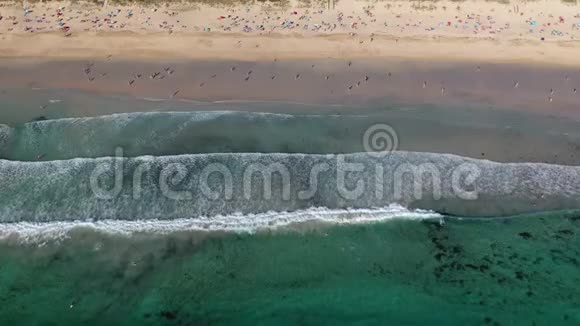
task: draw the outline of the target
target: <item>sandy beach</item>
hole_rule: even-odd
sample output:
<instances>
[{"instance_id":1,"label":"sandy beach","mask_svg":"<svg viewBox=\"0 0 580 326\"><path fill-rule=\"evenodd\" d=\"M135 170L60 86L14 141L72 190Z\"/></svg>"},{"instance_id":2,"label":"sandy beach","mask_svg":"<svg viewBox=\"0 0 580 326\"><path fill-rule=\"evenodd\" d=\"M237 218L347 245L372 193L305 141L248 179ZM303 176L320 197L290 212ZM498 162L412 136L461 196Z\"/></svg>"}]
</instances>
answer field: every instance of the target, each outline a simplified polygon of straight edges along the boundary
<instances>
[{"instance_id":1,"label":"sandy beach","mask_svg":"<svg viewBox=\"0 0 580 326\"><path fill-rule=\"evenodd\" d=\"M575 4L553 1L512 1L508 3L477 1L464 1L456 2L384 1L373 3L365 1L313 2L307 5L303 2L293 0L284 2L224 5L218 1L213 5L195 3L152 7L123 6L52 2L43 4L12 5L6 4L0 8L0 56L14 58L75 59L96 59L113 56L118 59L221 59L255 61L277 57L281 59L370 58L400 58L434 61L454 61L520 63L538 63L556 65L580 66L580 59L577 55L580 32L580 7Z\"/></svg>"},{"instance_id":2,"label":"sandy beach","mask_svg":"<svg viewBox=\"0 0 580 326\"><path fill-rule=\"evenodd\" d=\"M95 116L126 112L224 110L301 114L379 114L393 123L404 135L404 149L457 154L506 162L524 161L577 164L578 148L574 124L567 125L564 119L580 120L580 42L580 5L551 1L498 3L479 1L452 2L350 1L311 3L292 1L281 4L268 2L253 4L196 3L150 7L57 3L0 6L0 100L8 109L0 111L0 121L11 126L39 119ZM406 114L404 118L388 113L395 108ZM257 106L258 101L273 101L281 104ZM531 114L529 118L517 114Z\"/></svg>"},{"instance_id":3,"label":"sandy beach","mask_svg":"<svg viewBox=\"0 0 580 326\"><path fill-rule=\"evenodd\" d=\"M183 98L201 100L278 100L336 103L355 103L383 98L420 103L449 103L462 101L489 107L509 107L560 113L575 117L580 98L577 94L580 65L580 7L573 3L553 1L512 1L508 3L476 1L451 2L353 1L327 1L307 3L298 1L245 3L216 2L207 3L173 4L147 7L55 2L32 4L3 4L0 8L0 65L3 71L0 80L1 88L40 88L77 89L158 98Z\"/></svg>"},{"instance_id":4,"label":"sandy beach","mask_svg":"<svg viewBox=\"0 0 580 326\"><path fill-rule=\"evenodd\" d=\"M83 90L103 94L116 94L158 99L187 99L208 101L255 100L275 100L335 104L379 103L385 98L403 103L456 104L468 103L488 108L513 108L578 119L580 70L580 5L556 1L512 1L508 3L477 1L449 2L351 1L303 3L299 1L228 4L219 1L210 3L173 4L147 7L55 2L27 4L4 3L0 9L0 86L4 97L11 89L42 88Z\"/></svg>"},{"instance_id":5,"label":"sandy beach","mask_svg":"<svg viewBox=\"0 0 580 326\"><path fill-rule=\"evenodd\" d=\"M286 3L228 4L192 4L151 7L59 3L4 5L0 11L0 101L7 109L0 111L0 122L13 126L34 120L96 116L127 112L221 110L300 114L377 114L395 126L404 139L403 149L455 154L504 162L540 162L577 165L580 154L575 127L580 118L580 69L579 42L580 5L551 1L497 3L480 1L451 2L347 1L304 4L291 0ZM277 104L256 105L261 101L272 101Z\"/></svg>"}]
</instances>

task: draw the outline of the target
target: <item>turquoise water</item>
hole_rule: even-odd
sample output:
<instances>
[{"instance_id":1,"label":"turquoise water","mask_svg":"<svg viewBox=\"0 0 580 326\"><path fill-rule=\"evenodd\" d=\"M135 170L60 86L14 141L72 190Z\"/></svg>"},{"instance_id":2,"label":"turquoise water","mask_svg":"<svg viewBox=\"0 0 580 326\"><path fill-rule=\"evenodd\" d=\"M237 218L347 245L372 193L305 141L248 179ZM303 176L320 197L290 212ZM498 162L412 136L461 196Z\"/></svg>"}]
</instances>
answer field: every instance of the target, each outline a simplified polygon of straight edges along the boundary
<instances>
[{"instance_id":1,"label":"turquoise water","mask_svg":"<svg viewBox=\"0 0 580 326\"><path fill-rule=\"evenodd\" d=\"M128 325L322 324L575 325L580 324L580 238L580 169L575 166L580 135L575 122L505 113L434 108L426 114L409 107L342 108L283 103L195 104L202 112L182 112L194 104L131 102L122 99L70 96L86 100L82 110L147 111L85 118L80 110L71 114L69 102L55 102L37 122L12 113L0 130L0 324L5 325ZM389 123L396 132L398 150L386 155L369 155L365 132L376 123ZM428 173L415 175L413 167L425 168ZM354 170L340 174L347 165Z\"/></svg>"},{"instance_id":2,"label":"turquoise water","mask_svg":"<svg viewBox=\"0 0 580 326\"><path fill-rule=\"evenodd\" d=\"M4 324L64 324L143 324L154 325L177 324L185 325L226 324L408 324L417 325L437 323L455 325L577 325L580 321L579 288L580 220L573 214L545 215L493 220L467 220L447 219L441 224L439 220L397 220L363 225L337 226L308 223L275 231L263 231L256 234L236 234L197 232L181 232L163 236L141 234L130 237L105 235L87 230L77 230L59 242L48 242L42 246L5 243L0 247L0 321Z\"/></svg>"}]
</instances>

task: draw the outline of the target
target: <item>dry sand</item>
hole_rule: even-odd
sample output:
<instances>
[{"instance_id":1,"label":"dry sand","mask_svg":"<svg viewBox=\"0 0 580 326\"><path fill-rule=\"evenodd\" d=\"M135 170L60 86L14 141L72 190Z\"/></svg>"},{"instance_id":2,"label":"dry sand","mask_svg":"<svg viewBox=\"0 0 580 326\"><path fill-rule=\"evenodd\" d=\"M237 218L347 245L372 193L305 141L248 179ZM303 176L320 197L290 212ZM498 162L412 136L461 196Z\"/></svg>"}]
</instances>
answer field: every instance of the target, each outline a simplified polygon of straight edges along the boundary
<instances>
[{"instance_id":1,"label":"dry sand","mask_svg":"<svg viewBox=\"0 0 580 326\"><path fill-rule=\"evenodd\" d=\"M512 1L508 4L482 1L449 2L409 1L341 1L329 10L325 4L302 7L297 1L290 1L288 6L278 7L268 3L249 6L210 7L206 5L176 5L156 8L124 7L109 6L105 8L87 4L54 3L7 6L0 9L0 57L32 57L48 59L97 59L112 55L118 59L222 59L250 61L268 59L274 56L284 59L309 58L399 58L425 60L520 63L539 63L557 65L580 66L579 46L580 30L580 6L556 1Z\"/></svg>"}]
</instances>

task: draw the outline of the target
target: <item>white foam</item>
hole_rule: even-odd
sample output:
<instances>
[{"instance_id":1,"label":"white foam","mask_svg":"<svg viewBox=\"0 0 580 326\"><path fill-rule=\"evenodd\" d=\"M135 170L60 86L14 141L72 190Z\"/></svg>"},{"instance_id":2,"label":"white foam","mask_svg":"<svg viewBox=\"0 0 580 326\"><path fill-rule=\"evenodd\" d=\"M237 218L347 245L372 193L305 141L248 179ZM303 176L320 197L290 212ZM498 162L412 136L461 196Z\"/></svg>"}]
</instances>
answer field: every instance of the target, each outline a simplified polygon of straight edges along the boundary
<instances>
[{"instance_id":1,"label":"white foam","mask_svg":"<svg viewBox=\"0 0 580 326\"><path fill-rule=\"evenodd\" d=\"M113 122L119 126L123 126L130 122L140 118L163 118L172 117L189 118L189 121L209 121L223 116L232 115L245 115L249 117L256 116L261 116L277 118L285 118L285 119L294 117L297 115L292 115L268 113L253 113L223 110L217 110L213 111L196 111L192 112L180 111L160 111L142 112L116 113L108 115L89 117L74 117L54 119L37 121L25 123L24 125L40 125L45 124L50 125L58 123L88 123Z\"/></svg>"},{"instance_id":2,"label":"white foam","mask_svg":"<svg viewBox=\"0 0 580 326\"><path fill-rule=\"evenodd\" d=\"M313 222L322 222L330 224L361 224L374 223L394 219L425 219L442 218L440 214L426 210L409 210L402 206L393 204L383 208L355 209L341 209L313 208L291 212L269 212L258 214L236 214L232 215L168 220L138 220L134 221L122 220L76 221L45 222L41 223L24 222L0 224L0 240L15 239L23 243L43 243L50 240L59 240L66 239L72 230L89 230L112 235L129 236L136 234L167 234L186 231L202 231L206 232L221 231L239 233L254 233L261 230L273 230L296 223Z\"/></svg>"}]
</instances>

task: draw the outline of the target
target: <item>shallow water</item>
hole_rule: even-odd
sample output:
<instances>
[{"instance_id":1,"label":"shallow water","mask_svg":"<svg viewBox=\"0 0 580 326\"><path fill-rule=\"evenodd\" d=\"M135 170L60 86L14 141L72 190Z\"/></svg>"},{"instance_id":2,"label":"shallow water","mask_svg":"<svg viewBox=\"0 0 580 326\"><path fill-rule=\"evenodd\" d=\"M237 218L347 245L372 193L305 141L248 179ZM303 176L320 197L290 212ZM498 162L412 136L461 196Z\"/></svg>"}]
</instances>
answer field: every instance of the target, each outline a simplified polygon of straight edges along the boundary
<instances>
[{"instance_id":1,"label":"shallow water","mask_svg":"<svg viewBox=\"0 0 580 326\"><path fill-rule=\"evenodd\" d=\"M363 106L341 106L275 102L222 102L218 103L173 101L169 100L156 101L140 100L124 97L98 96L80 92L51 90L20 90L8 92L7 99L0 98L0 103L8 109L0 111L0 136L0 158L27 161L67 159L79 157L90 158L115 155L115 148L122 147L126 156L233 152L300 153L318 154L364 152L363 139L366 130L377 124L387 124L393 128L398 139L397 150L458 154L462 156L505 162L536 162L571 165L578 165L580 161L580 123L559 117L467 105L457 106L411 105L386 100L381 103Z\"/></svg>"},{"instance_id":2,"label":"shallow water","mask_svg":"<svg viewBox=\"0 0 580 326\"><path fill-rule=\"evenodd\" d=\"M580 245L580 221L576 215L563 213L494 220L418 220L396 219L378 223L343 226L309 223L259 233L183 232L167 235L137 234L132 237L109 235L87 229L70 232L68 238L37 245L16 245L16 241L5 241L0 247L0 301L0 322L24 324L42 320L49 324L89 323L140 324L318 324L322 323L345 324L392 324L509 325L577 325L580 321L579 263Z\"/></svg>"}]
</instances>

